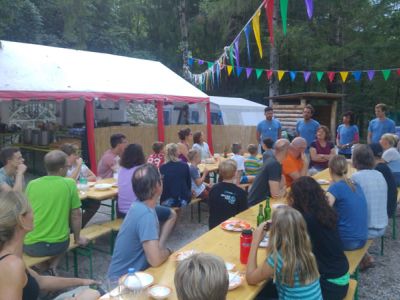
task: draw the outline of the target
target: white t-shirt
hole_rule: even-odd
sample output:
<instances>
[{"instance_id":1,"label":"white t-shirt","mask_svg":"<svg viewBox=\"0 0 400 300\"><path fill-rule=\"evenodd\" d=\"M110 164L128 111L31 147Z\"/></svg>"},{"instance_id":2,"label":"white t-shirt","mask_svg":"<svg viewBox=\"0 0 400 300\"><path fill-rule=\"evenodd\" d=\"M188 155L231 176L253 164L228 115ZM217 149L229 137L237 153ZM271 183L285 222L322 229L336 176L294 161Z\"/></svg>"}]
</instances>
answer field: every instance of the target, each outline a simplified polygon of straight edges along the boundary
<instances>
[{"instance_id":1,"label":"white t-shirt","mask_svg":"<svg viewBox=\"0 0 400 300\"><path fill-rule=\"evenodd\" d=\"M83 176L87 178L89 175L89 169L84 163L81 168L80 172L76 180L79 180L80 177ZM76 164L75 166L71 166L67 171L67 177L71 177L71 176L77 167Z\"/></svg>"},{"instance_id":2,"label":"white t-shirt","mask_svg":"<svg viewBox=\"0 0 400 300\"><path fill-rule=\"evenodd\" d=\"M204 144L196 144L198 143L193 144L192 149L195 149L199 151L201 155L201 160L204 160L210 158L211 156L208 144L205 142L202 143Z\"/></svg>"},{"instance_id":3,"label":"white t-shirt","mask_svg":"<svg viewBox=\"0 0 400 300\"><path fill-rule=\"evenodd\" d=\"M244 166L245 160L246 159L242 156L237 154L234 154L231 159L235 160L237 164L237 171L244 171L245 169L245 164Z\"/></svg>"}]
</instances>

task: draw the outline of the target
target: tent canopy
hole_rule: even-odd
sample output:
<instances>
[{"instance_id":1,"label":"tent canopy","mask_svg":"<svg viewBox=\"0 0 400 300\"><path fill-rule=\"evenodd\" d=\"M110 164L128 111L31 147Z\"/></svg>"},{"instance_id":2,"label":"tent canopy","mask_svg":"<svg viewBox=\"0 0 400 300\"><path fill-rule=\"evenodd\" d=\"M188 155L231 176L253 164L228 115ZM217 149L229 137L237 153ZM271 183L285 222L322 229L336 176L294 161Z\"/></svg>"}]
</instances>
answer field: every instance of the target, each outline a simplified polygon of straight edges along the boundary
<instances>
[{"instance_id":1,"label":"tent canopy","mask_svg":"<svg viewBox=\"0 0 400 300\"><path fill-rule=\"evenodd\" d=\"M153 100L175 102L173 101L196 102L209 102L208 96L159 62L100 53L30 44L5 41L1 41L0 56L0 99L5 100L17 99L21 100L38 99L54 99L59 100L84 98L89 101L95 98L117 100L123 99L128 100L140 100L149 101Z\"/></svg>"},{"instance_id":2,"label":"tent canopy","mask_svg":"<svg viewBox=\"0 0 400 300\"><path fill-rule=\"evenodd\" d=\"M260 104L243 98L231 97L226 97L210 96L210 102L218 105L227 107L228 106L245 108L247 107L258 108L263 112L265 105Z\"/></svg>"}]
</instances>

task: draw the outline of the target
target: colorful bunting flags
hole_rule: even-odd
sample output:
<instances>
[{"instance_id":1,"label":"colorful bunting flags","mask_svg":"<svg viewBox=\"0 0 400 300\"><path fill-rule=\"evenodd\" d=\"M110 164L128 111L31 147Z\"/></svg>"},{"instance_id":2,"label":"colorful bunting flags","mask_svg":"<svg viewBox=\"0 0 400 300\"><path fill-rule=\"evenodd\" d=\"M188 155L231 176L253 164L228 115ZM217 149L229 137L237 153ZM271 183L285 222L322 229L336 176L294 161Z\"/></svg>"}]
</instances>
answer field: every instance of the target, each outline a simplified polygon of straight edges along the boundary
<instances>
[{"instance_id":1,"label":"colorful bunting flags","mask_svg":"<svg viewBox=\"0 0 400 300\"><path fill-rule=\"evenodd\" d=\"M234 42L235 60L236 58L236 66L239 67L240 63L239 59L240 57L239 48L239 44L240 34L239 36Z\"/></svg>"},{"instance_id":2,"label":"colorful bunting flags","mask_svg":"<svg viewBox=\"0 0 400 300\"><path fill-rule=\"evenodd\" d=\"M204 63L204 61L199 59L198 62L197 60L198 65L203 65Z\"/></svg>"},{"instance_id":3,"label":"colorful bunting flags","mask_svg":"<svg viewBox=\"0 0 400 300\"><path fill-rule=\"evenodd\" d=\"M193 58L188 58L188 66L192 66L193 64Z\"/></svg>"},{"instance_id":4,"label":"colorful bunting flags","mask_svg":"<svg viewBox=\"0 0 400 300\"><path fill-rule=\"evenodd\" d=\"M305 82L308 82L310 78L311 74L312 73L308 71L304 71L303 74Z\"/></svg>"},{"instance_id":5,"label":"colorful bunting flags","mask_svg":"<svg viewBox=\"0 0 400 300\"><path fill-rule=\"evenodd\" d=\"M397 73L400 77L400 69L397 69Z\"/></svg>"},{"instance_id":6,"label":"colorful bunting flags","mask_svg":"<svg viewBox=\"0 0 400 300\"><path fill-rule=\"evenodd\" d=\"M311 20L313 15L313 0L305 0L305 3L307 11L308 18Z\"/></svg>"},{"instance_id":7,"label":"colorful bunting flags","mask_svg":"<svg viewBox=\"0 0 400 300\"><path fill-rule=\"evenodd\" d=\"M273 72L272 70L267 70L267 79L270 80L272 76Z\"/></svg>"},{"instance_id":8,"label":"colorful bunting flags","mask_svg":"<svg viewBox=\"0 0 400 300\"><path fill-rule=\"evenodd\" d=\"M296 77L297 74L296 71L291 71L289 72L291 80L292 81L294 81Z\"/></svg>"},{"instance_id":9,"label":"colorful bunting flags","mask_svg":"<svg viewBox=\"0 0 400 300\"><path fill-rule=\"evenodd\" d=\"M233 68L231 65L227 65L227 70L228 76L230 76L232 72Z\"/></svg>"},{"instance_id":10,"label":"colorful bunting flags","mask_svg":"<svg viewBox=\"0 0 400 300\"><path fill-rule=\"evenodd\" d=\"M244 30L245 34L247 48L248 60L249 64L251 64L251 60L250 45L249 39L251 28L249 24L247 24Z\"/></svg>"},{"instance_id":11,"label":"colorful bunting flags","mask_svg":"<svg viewBox=\"0 0 400 300\"><path fill-rule=\"evenodd\" d=\"M278 79L280 82L285 74L285 71L281 70L278 70Z\"/></svg>"},{"instance_id":12,"label":"colorful bunting flags","mask_svg":"<svg viewBox=\"0 0 400 300\"><path fill-rule=\"evenodd\" d=\"M261 42L260 31L260 20L259 22L261 12L259 9L252 20L252 25L254 34L259 52L260 58L264 57L263 56L262 46Z\"/></svg>"},{"instance_id":13,"label":"colorful bunting flags","mask_svg":"<svg viewBox=\"0 0 400 300\"><path fill-rule=\"evenodd\" d=\"M382 70L382 73L385 81L387 81L388 77L389 78L391 71L390 69L384 69L386 70Z\"/></svg>"},{"instance_id":14,"label":"colorful bunting flags","mask_svg":"<svg viewBox=\"0 0 400 300\"><path fill-rule=\"evenodd\" d=\"M242 74L243 68L241 67L236 67L236 71L237 77L240 77L241 72Z\"/></svg>"},{"instance_id":15,"label":"colorful bunting flags","mask_svg":"<svg viewBox=\"0 0 400 300\"><path fill-rule=\"evenodd\" d=\"M288 0L280 0L280 7L282 22L282 26L284 35L286 35L287 29L287 14L288 4Z\"/></svg>"},{"instance_id":16,"label":"colorful bunting flags","mask_svg":"<svg viewBox=\"0 0 400 300\"><path fill-rule=\"evenodd\" d=\"M348 73L350 72L345 71L341 71L340 74L341 78L343 83L345 83L348 76Z\"/></svg>"},{"instance_id":17,"label":"colorful bunting flags","mask_svg":"<svg viewBox=\"0 0 400 300\"><path fill-rule=\"evenodd\" d=\"M256 71L256 78L259 79L264 70L262 69L256 69L255 73Z\"/></svg>"},{"instance_id":18,"label":"colorful bunting flags","mask_svg":"<svg viewBox=\"0 0 400 300\"><path fill-rule=\"evenodd\" d=\"M374 78L375 72L374 70L369 70L367 73L368 77L370 81Z\"/></svg>"},{"instance_id":19,"label":"colorful bunting flags","mask_svg":"<svg viewBox=\"0 0 400 300\"><path fill-rule=\"evenodd\" d=\"M274 5L274 0L267 0L264 6L267 18L268 28L269 33L270 37L271 44L274 45L274 30L273 23Z\"/></svg>"},{"instance_id":20,"label":"colorful bunting flags","mask_svg":"<svg viewBox=\"0 0 400 300\"><path fill-rule=\"evenodd\" d=\"M209 70L210 69L213 68L214 64L213 62L207 62L207 66Z\"/></svg>"},{"instance_id":21,"label":"colorful bunting flags","mask_svg":"<svg viewBox=\"0 0 400 300\"><path fill-rule=\"evenodd\" d=\"M330 82L333 82L335 76L335 72L329 71L328 73L327 71L328 78Z\"/></svg>"},{"instance_id":22,"label":"colorful bunting flags","mask_svg":"<svg viewBox=\"0 0 400 300\"><path fill-rule=\"evenodd\" d=\"M356 81L360 81L361 77L361 73L362 75L361 71L356 71L352 72L353 76L354 77Z\"/></svg>"},{"instance_id":23,"label":"colorful bunting flags","mask_svg":"<svg viewBox=\"0 0 400 300\"><path fill-rule=\"evenodd\" d=\"M320 72L316 72L317 78L319 82L320 82L323 76L324 72L318 71Z\"/></svg>"},{"instance_id":24,"label":"colorful bunting flags","mask_svg":"<svg viewBox=\"0 0 400 300\"><path fill-rule=\"evenodd\" d=\"M246 72L247 80L249 78L251 74L253 69L251 68L246 68Z\"/></svg>"}]
</instances>

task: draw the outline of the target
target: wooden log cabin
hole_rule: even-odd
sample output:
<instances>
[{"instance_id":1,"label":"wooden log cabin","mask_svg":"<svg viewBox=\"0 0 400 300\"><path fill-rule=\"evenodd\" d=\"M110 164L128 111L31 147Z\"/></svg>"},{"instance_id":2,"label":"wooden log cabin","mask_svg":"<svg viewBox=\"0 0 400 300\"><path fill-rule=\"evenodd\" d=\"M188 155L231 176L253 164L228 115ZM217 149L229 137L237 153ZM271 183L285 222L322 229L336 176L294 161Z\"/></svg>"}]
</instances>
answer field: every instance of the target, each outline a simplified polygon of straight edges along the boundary
<instances>
[{"instance_id":1,"label":"wooden log cabin","mask_svg":"<svg viewBox=\"0 0 400 300\"><path fill-rule=\"evenodd\" d=\"M307 92L303 93L290 94L268 97L265 98L269 101L269 105L273 107L275 117L280 120L283 129L284 129L291 133L295 133L296 123L298 120L303 118L302 114L304 108L307 104L311 104L315 109L315 113L313 117L315 119L322 125L327 126L331 131L333 139L336 135L338 102L344 98L344 94L313 92Z\"/></svg>"}]
</instances>

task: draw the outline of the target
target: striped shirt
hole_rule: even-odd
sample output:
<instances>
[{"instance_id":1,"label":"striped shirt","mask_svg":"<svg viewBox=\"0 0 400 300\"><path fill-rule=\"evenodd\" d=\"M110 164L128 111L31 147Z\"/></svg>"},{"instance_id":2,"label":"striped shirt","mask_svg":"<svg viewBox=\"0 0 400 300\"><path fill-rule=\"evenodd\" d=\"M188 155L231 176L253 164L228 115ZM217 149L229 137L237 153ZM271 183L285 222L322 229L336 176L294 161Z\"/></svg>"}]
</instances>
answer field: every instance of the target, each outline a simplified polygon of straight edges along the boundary
<instances>
[{"instance_id":1,"label":"striped shirt","mask_svg":"<svg viewBox=\"0 0 400 300\"><path fill-rule=\"evenodd\" d=\"M259 173L260 169L262 166L262 161L253 156L248 156L250 157L246 158L244 165L245 165L245 169L246 175L256 175Z\"/></svg>"},{"instance_id":2,"label":"striped shirt","mask_svg":"<svg viewBox=\"0 0 400 300\"><path fill-rule=\"evenodd\" d=\"M276 273L277 275L276 282L275 282L279 297L280 300L305 300L303 299L312 300L323 300L320 287L319 278L316 278L313 282L306 285L302 285L299 280L297 272L295 275L293 287L283 284L279 280L283 263L282 257L278 254L278 260ZM267 260L268 265L272 268L274 268L274 260L271 254Z\"/></svg>"}]
</instances>

